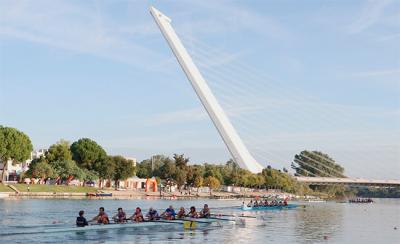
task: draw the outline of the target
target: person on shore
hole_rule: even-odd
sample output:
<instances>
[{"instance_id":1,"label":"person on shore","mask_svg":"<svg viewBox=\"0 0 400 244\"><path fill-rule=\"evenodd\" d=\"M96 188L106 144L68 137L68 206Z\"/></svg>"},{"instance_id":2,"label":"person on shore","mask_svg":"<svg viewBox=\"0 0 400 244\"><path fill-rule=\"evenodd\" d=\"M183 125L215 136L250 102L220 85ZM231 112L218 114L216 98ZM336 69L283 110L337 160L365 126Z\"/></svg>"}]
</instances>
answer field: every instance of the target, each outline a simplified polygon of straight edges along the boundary
<instances>
[{"instance_id":1,"label":"person on shore","mask_svg":"<svg viewBox=\"0 0 400 244\"><path fill-rule=\"evenodd\" d=\"M99 210L99 212L97 216L96 216L91 220L96 221L98 222L96 223L103 224L109 224L109 220L108 216L105 212L105 211L104 207L100 207Z\"/></svg>"},{"instance_id":2,"label":"person on shore","mask_svg":"<svg viewBox=\"0 0 400 244\"><path fill-rule=\"evenodd\" d=\"M165 212L161 214L161 216L162 218L167 220L171 220L175 219L175 215L176 215L175 211L172 205L170 205L165 211Z\"/></svg>"},{"instance_id":3,"label":"person on shore","mask_svg":"<svg viewBox=\"0 0 400 244\"><path fill-rule=\"evenodd\" d=\"M193 205L191 208L190 206L190 210L188 214L187 213L187 217L194 218L198 218L199 216L197 212L196 213L196 209Z\"/></svg>"},{"instance_id":4,"label":"person on shore","mask_svg":"<svg viewBox=\"0 0 400 244\"><path fill-rule=\"evenodd\" d=\"M82 209L80 212L79 210L79 215L76 220L76 225L79 227L84 227L88 225L88 221L86 219L83 215L84 215L84 211Z\"/></svg>"},{"instance_id":5,"label":"person on shore","mask_svg":"<svg viewBox=\"0 0 400 244\"><path fill-rule=\"evenodd\" d=\"M131 220L135 222L143 222L144 220L143 215L141 209L142 208L137 207L134 214L130 217Z\"/></svg>"},{"instance_id":6,"label":"person on shore","mask_svg":"<svg viewBox=\"0 0 400 244\"><path fill-rule=\"evenodd\" d=\"M146 213L146 217L147 217L149 221L154 221L159 219L159 216L157 210L156 210L152 207L151 206L147 214Z\"/></svg>"},{"instance_id":7,"label":"person on shore","mask_svg":"<svg viewBox=\"0 0 400 244\"><path fill-rule=\"evenodd\" d=\"M116 211L118 211L117 214L113 216L113 219L115 223L126 223L126 214L121 207Z\"/></svg>"},{"instance_id":8,"label":"person on shore","mask_svg":"<svg viewBox=\"0 0 400 244\"><path fill-rule=\"evenodd\" d=\"M200 212L200 218L207 218L211 217L210 208L209 210L208 204L204 204L204 206L202 210Z\"/></svg>"},{"instance_id":9,"label":"person on shore","mask_svg":"<svg viewBox=\"0 0 400 244\"><path fill-rule=\"evenodd\" d=\"M185 208L184 207L180 207L180 208L176 216L176 218L182 219L183 218L186 216Z\"/></svg>"}]
</instances>

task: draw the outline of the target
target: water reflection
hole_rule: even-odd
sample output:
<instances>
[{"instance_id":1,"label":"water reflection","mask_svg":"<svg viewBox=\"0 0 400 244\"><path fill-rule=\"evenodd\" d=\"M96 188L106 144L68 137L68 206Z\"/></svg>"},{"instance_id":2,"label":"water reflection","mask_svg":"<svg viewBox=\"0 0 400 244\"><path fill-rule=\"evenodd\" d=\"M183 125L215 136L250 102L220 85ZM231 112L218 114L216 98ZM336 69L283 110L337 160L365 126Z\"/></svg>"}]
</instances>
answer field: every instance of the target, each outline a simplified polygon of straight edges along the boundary
<instances>
[{"instance_id":1,"label":"water reflection","mask_svg":"<svg viewBox=\"0 0 400 244\"><path fill-rule=\"evenodd\" d=\"M295 216L295 220L293 228L295 232L295 236L304 243L309 242L313 240L321 240L319 241L335 238L336 233L340 230L342 225L343 219L343 209L337 204L323 203L319 205L310 205L296 211Z\"/></svg>"},{"instance_id":2,"label":"water reflection","mask_svg":"<svg viewBox=\"0 0 400 244\"><path fill-rule=\"evenodd\" d=\"M153 200L99 200L95 201L75 200L31 200L8 201L0 200L0 241L9 243L18 242L22 243L33 242L101 242L110 243L121 242L166 243L269 243L310 243L323 242L325 235L330 242L337 243L349 242L358 243L362 239L364 243L368 242L383 243L400 243L400 230L394 230L394 226L400 227L400 200L395 200L382 202L378 201L372 205L358 205L327 203L309 205L304 209L300 208L292 210L248 212L244 214L262 217L264 219L244 218L244 223L229 225L198 226L196 230L186 230L180 225L169 225L154 227L116 229L82 232L20 235L1 236L5 233L23 231L30 228L29 226L22 228L18 225L49 225L56 219L61 221L65 225L72 226L80 209L86 210L88 219L95 215L99 206L104 206L110 215L120 206L130 212L137 206L147 209L150 205L158 209L163 209L172 203L166 200L157 201ZM202 207L204 200L188 200L184 201L175 201L174 205ZM206 200L210 206L216 207L233 206L240 204L239 202ZM241 211L223 208L223 214L241 214Z\"/></svg>"}]
</instances>

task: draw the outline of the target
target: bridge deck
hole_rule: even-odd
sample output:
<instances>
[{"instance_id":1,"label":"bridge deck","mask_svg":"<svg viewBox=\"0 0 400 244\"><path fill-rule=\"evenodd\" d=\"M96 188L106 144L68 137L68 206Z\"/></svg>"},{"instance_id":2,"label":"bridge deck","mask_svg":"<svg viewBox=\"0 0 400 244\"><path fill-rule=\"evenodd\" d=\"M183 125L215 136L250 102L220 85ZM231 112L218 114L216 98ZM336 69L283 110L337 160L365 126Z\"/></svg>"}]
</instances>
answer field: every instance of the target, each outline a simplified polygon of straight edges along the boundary
<instances>
[{"instance_id":1,"label":"bridge deck","mask_svg":"<svg viewBox=\"0 0 400 244\"><path fill-rule=\"evenodd\" d=\"M371 179L353 178L342 178L320 177L296 177L297 181L316 185L335 185L339 184L346 185L357 185L374 186L399 187L400 185L400 180L375 180Z\"/></svg>"}]
</instances>

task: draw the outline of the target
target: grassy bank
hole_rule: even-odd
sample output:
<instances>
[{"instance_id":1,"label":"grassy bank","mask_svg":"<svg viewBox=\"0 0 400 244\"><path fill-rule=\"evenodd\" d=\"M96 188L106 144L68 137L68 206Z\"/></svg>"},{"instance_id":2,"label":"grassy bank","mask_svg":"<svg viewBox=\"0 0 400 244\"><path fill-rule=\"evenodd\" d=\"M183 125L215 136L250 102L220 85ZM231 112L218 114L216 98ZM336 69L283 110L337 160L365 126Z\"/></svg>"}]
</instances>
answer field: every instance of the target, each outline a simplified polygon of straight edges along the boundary
<instances>
[{"instance_id":1,"label":"grassy bank","mask_svg":"<svg viewBox=\"0 0 400 244\"><path fill-rule=\"evenodd\" d=\"M28 192L28 185L29 187L29 192L67 192L65 193L75 192L80 193L95 192L97 189L93 187L79 187L75 186L55 185L34 185L18 184L12 185L17 188L19 191L24 192Z\"/></svg>"},{"instance_id":2,"label":"grassy bank","mask_svg":"<svg viewBox=\"0 0 400 244\"><path fill-rule=\"evenodd\" d=\"M0 183L0 192L12 192L12 190L7 186L5 186L5 185Z\"/></svg>"}]
</instances>

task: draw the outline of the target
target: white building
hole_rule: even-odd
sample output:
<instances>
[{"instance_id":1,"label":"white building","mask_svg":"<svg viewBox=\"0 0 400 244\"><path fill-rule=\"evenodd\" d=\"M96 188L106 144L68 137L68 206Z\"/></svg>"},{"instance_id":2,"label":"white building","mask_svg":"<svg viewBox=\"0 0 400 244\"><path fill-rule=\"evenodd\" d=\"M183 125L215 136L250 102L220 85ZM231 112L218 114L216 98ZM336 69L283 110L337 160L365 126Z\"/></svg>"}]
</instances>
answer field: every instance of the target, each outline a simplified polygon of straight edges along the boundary
<instances>
[{"instance_id":1,"label":"white building","mask_svg":"<svg viewBox=\"0 0 400 244\"><path fill-rule=\"evenodd\" d=\"M17 162L13 164L12 160L9 160L5 163L1 161L0 162L0 178L3 172L4 166L6 166L6 171L4 177L5 181L16 181L18 180L18 176L23 172L27 171L32 160L39 158L40 156L44 156L47 150L45 149L40 149L31 152L30 159L26 160L23 162Z\"/></svg>"},{"instance_id":2,"label":"white building","mask_svg":"<svg viewBox=\"0 0 400 244\"><path fill-rule=\"evenodd\" d=\"M137 161L137 159L133 157L124 157L125 159L133 161L133 166L136 167Z\"/></svg>"}]
</instances>

